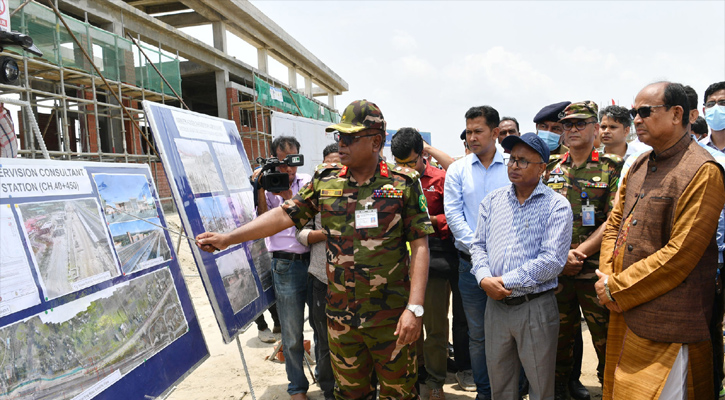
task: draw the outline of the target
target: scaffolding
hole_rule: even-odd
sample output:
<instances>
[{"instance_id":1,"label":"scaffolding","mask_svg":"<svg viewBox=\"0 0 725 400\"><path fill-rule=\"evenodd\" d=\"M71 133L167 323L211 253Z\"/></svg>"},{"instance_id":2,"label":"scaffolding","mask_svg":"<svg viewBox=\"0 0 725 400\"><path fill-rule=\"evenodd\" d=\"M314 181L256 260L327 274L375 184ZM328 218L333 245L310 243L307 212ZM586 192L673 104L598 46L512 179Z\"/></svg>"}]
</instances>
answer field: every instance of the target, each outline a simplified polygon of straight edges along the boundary
<instances>
[{"instance_id":1,"label":"scaffolding","mask_svg":"<svg viewBox=\"0 0 725 400\"><path fill-rule=\"evenodd\" d=\"M32 112L36 118L49 156L54 159L108 162L149 163L164 208L172 211L174 206L164 171L153 145L153 137L147 124L142 102L146 100L177 106L182 105L181 92L180 58L163 51L160 45L154 48L129 35L131 40L93 26L87 21L81 21L65 14L56 15L53 9L32 1L10 0L11 24L13 30L29 35L44 54L42 58L8 48L1 54L14 58L20 69L20 83L16 85L0 84L0 96L18 96L18 101L29 104L18 115L16 127L20 141L20 157L43 158L43 152L31 129ZM232 100L230 116L236 121L251 164L258 157L269 157L269 145L272 138L269 119L272 111L286 111L280 108L264 105L253 79L250 85L239 91L237 101ZM265 84L283 88L310 109L320 108L320 115L328 117L335 112L315 100L300 99L281 83L253 71L254 78L263 79Z\"/></svg>"}]
</instances>

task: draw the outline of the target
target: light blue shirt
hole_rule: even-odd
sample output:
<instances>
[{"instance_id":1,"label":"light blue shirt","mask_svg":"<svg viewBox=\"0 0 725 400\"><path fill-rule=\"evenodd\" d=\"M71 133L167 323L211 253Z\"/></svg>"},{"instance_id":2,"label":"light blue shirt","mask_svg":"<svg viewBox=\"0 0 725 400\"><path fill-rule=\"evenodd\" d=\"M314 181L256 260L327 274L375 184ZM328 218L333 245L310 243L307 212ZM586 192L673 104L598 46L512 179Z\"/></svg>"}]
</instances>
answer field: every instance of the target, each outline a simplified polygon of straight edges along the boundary
<instances>
[{"instance_id":1,"label":"light blue shirt","mask_svg":"<svg viewBox=\"0 0 725 400\"><path fill-rule=\"evenodd\" d=\"M718 227L716 233L716 241L718 248L718 262L723 264L723 253L725 250L725 208L721 213L718 224ZM721 166L725 169L725 152L717 148L711 140L710 135L698 142L698 143L710 153Z\"/></svg>"},{"instance_id":2,"label":"light blue shirt","mask_svg":"<svg viewBox=\"0 0 725 400\"><path fill-rule=\"evenodd\" d=\"M512 290L511 298L541 292L558 287L557 277L561 272L566 262L571 243L573 217L571 207L566 198L540 182L523 205L518 202L513 185L495 190L481 202L476 233L471 247L472 253L472 272L478 282L487 277L502 277L506 289Z\"/></svg>"},{"instance_id":3,"label":"light blue shirt","mask_svg":"<svg viewBox=\"0 0 725 400\"><path fill-rule=\"evenodd\" d=\"M492 191L501 187L510 185L507 170L502 153L497 150L491 163L487 170L475 154L470 154L452 163L447 170L444 188L444 210L449 227L456 241L455 246L460 250L469 254L477 221L478 207L483 198Z\"/></svg>"}]
</instances>

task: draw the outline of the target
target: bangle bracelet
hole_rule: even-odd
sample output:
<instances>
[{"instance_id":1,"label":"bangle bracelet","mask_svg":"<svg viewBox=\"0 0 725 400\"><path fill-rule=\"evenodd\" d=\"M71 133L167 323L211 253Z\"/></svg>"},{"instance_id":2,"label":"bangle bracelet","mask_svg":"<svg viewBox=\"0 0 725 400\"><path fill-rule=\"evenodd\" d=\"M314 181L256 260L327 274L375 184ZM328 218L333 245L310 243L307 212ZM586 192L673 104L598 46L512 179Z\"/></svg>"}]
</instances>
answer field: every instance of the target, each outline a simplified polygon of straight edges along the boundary
<instances>
[{"instance_id":1,"label":"bangle bracelet","mask_svg":"<svg viewBox=\"0 0 725 400\"><path fill-rule=\"evenodd\" d=\"M605 293L607 297L611 302L615 302L611 294L610 289L608 285L608 277L606 277L604 283Z\"/></svg>"}]
</instances>

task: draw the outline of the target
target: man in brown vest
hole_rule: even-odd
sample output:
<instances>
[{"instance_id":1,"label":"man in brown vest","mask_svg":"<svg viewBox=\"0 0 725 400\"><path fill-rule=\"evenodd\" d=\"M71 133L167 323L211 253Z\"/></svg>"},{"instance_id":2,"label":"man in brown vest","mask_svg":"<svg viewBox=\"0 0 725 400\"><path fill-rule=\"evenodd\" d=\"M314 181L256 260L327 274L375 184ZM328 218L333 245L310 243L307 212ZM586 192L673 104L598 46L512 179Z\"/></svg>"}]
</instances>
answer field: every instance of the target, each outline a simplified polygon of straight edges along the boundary
<instances>
[{"instance_id":1,"label":"man in brown vest","mask_svg":"<svg viewBox=\"0 0 725 400\"><path fill-rule=\"evenodd\" d=\"M725 192L722 167L687 134L689 107L686 93L681 85L667 82L660 82L645 87L637 96L631 112L639 139L654 148L638 157L621 183L618 202L610 215L601 248L599 279L595 286L599 301L611 310L607 344L603 399L631 399L674 398L713 399L712 351L708 326L711 319L717 260L715 232L719 214L725 202Z\"/></svg>"}]
</instances>

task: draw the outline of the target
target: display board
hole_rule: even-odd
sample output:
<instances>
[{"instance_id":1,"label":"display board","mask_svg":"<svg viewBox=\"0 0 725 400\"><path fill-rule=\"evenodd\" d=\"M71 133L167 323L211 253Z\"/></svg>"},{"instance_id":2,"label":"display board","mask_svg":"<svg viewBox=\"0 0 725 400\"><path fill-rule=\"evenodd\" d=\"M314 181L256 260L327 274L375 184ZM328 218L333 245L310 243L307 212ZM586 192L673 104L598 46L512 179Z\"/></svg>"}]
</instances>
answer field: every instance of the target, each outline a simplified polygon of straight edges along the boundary
<instances>
[{"instance_id":1,"label":"display board","mask_svg":"<svg viewBox=\"0 0 725 400\"><path fill-rule=\"evenodd\" d=\"M148 165L19 159L0 159L0 359L0 399L136 399L161 397L209 355L169 234L161 228L166 225Z\"/></svg>"},{"instance_id":2,"label":"display board","mask_svg":"<svg viewBox=\"0 0 725 400\"><path fill-rule=\"evenodd\" d=\"M252 171L234 121L226 120L152 102L144 101L143 105L154 135L156 146L161 158L185 231L193 237L206 231L228 232L249 222L255 217L253 190L249 180ZM254 242L246 242L212 254L200 250L193 241L189 243L225 342L229 342L251 322L274 303L274 294L272 281L271 258L262 239Z\"/></svg>"},{"instance_id":3,"label":"display board","mask_svg":"<svg viewBox=\"0 0 725 400\"><path fill-rule=\"evenodd\" d=\"M329 122L321 121L303 117L273 111L270 118L271 131L273 139L282 136L293 136L301 143L300 153L304 155L305 164L298 168L298 172L308 174L313 177L317 165L322 164L323 158L323 151L326 146L335 142L333 133L329 132L325 132L325 128L332 124Z\"/></svg>"}]
</instances>

